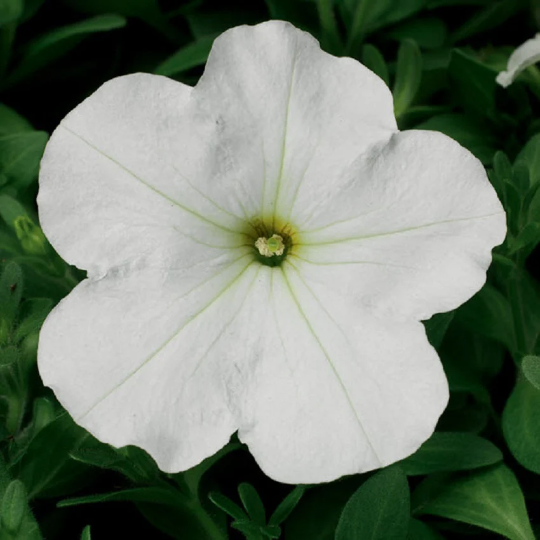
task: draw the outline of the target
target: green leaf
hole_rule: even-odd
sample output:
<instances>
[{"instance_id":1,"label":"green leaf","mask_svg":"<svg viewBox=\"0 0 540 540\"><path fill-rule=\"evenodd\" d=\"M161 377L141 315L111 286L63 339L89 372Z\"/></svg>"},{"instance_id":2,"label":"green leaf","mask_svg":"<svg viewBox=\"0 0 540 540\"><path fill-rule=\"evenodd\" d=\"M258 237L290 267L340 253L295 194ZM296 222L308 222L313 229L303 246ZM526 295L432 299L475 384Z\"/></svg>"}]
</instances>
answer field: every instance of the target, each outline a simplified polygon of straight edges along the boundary
<instances>
[{"instance_id":1,"label":"green leaf","mask_svg":"<svg viewBox=\"0 0 540 540\"><path fill-rule=\"evenodd\" d=\"M491 285L487 283L473 298L456 311L456 316L461 322L480 334L501 342L507 346L510 350L514 350L515 346L514 325L511 307L506 297Z\"/></svg>"},{"instance_id":2,"label":"green leaf","mask_svg":"<svg viewBox=\"0 0 540 540\"><path fill-rule=\"evenodd\" d=\"M199 493L199 487L202 480L208 471L214 467L221 459L230 453L242 448L241 444L233 441L224 446L220 450L197 465L186 471L172 475L172 477L191 492L196 497Z\"/></svg>"},{"instance_id":3,"label":"green leaf","mask_svg":"<svg viewBox=\"0 0 540 540\"><path fill-rule=\"evenodd\" d=\"M540 356L534 356L530 355L523 358L521 365L522 370L529 383L530 383L538 389L540 390Z\"/></svg>"},{"instance_id":4,"label":"green leaf","mask_svg":"<svg viewBox=\"0 0 540 540\"><path fill-rule=\"evenodd\" d=\"M24 486L20 487L20 482L17 480L10 482L8 471L1 454L0 455L0 520L3 528L4 524L4 504L11 507L7 512L14 510L16 514L11 516L12 519L18 520L17 513L22 511L22 518L16 535L9 534L5 540L43 540L36 521L30 510L24 490ZM18 493L7 493L8 488L20 492ZM23 503L22 508L17 503L14 498ZM0 531L0 537L4 540L5 536ZM15 503L16 508L13 508L13 503ZM24 503L22 496L24 492Z\"/></svg>"},{"instance_id":5,"label":"green leaf","mask_svg":"<svg viewBox=\"0 0 540 540\"><path fill-rule=\"evenodd\" d=\"M540 134L536 134L527 142L518 155L515 162L523 162L527 164L529 171L532 186L540 182Z\"/></svg>"},{"instance_id":6,"label":"green leaf","mask_svg":"<svg viewBox=\"0 0 540 540\"><path fill-rule=\"evenodd\" d=\"M99 16L56 29L30 43L27 47L16 69L12 74L10 79L17 82L68 53L72 49L84 38L95 33L108 31L124 27L126 23L125 18L115 14L109 14Z\"/></svg>"},{"instance_id":7,"label":"green leaf","mask_svg":"<svg viewBox=\"0 0 540 540\"><path fill-rule=\"evenodd\" d=\"M493 163L494 170L499 179L509 183L513 183L513 172L512 165L510 161L505 153L501 151L497 151L494 156Z\"/></svg>"},{"instance_id":8,"label":"green leaf","mask_svg":"<svg viewBox=\"0 0 540 540\"><path fill-rule=\"evenodd\" d=\"M116 449L91 437L87 437L82 444L70 452L70 457L79 462L89 465L105 469L115 470L123 474L135 483L150 483L158 478L159 472L155 461L143 450L137 447L132 446Z\"/></svg>"},{"instance_id":9,"label":"green leaf","mask_svg":"<svg viewBox=\"0 0 540 540\"><path fill-rule=\"evenodd\" d=\"M442 47L445 42L447 34L447 29L446 25L442 19L434 17L427 17L425 18L416 18L406 21L386 32L387 36L398 41L408 39L412 39L417 43L419 47L427 49L436 49Z\"/></svg>"},{"instance_id":10,"label":"green leaf","mask_svg":"<svg viewBox=\"0 0 540 540\"><path fill-rule=\"evenodd\" d=\"M516 350L512 351L519 356L524 356L530 351L534 351L534 348L540 336L540 310L537 309L540 304L540 288L538 283L530 276L528 272L518 267L514 267L513 271L507 279L510 301L512 308L516 337Z\"/></svg>"},{"instance_id":11,"label":"green leaf","mask_svg":"<svg viewBox=\"0 0 540 540\"><path fill-rule=\"evenodd\" d=\"M8 195L0 195L0 216L6 223L10 228L15 229L15 222L18 217L23 216L28 216L27 212L21 204L17 200L12 197Z\"/></svg>"},{"instance_id":12,"label":"green leaf","mask_svg":"<svg viewBox=\"0 0 540 540\"><path fill-rule=\"evenodd\" d=\"M23 289L23 275L20 266L14 262L9 262L4 267L0 279L0 317L10 325L13 321L17 312L21 298Z\"/></svg>"},{"instance_id":13,"label":"green leaf","mask_svg":"<svg viewBox=\"0 0 540 540\"><path fill-rule=\"evenodd\" d=\"M81 540L91 540L91 533L90 526L86 526L82 532L81 536Z\"/></svg>"},{"instance_id":14,"label":"green leaf","mask_svg":"<svg viewBox=\"0 0 540 540\"><path fill-rule=\"evenodd\" d=\"M357 50L365 37L366 29L376 4L376 0L358 0L354 5L356 6L352 14L351 23L347 40L346 51L347 54L354 57Z\"/></svg>"},{"instance_id":15,"label":"green leaf","mask_svg":"<svg viewBox=\"0 0 540 540\"><path fill-rule=\"evenodd\" d=\"M274 539L278 539L281 538L281 529L279 526L275 525L268 525L262 529L263 534L264 534L270 538Z\"/></svg>"},{"instance_id":16,"label":"green leaf","mask_svg":"<svg viewBox=\"0 0 540 540\"><path fill-rule=\"evenodd\" d=\"M429 0L427 5L428 9L434 9L442 7L453 6L481 6L488 5L492 4L493 0Z\"/></svg>"},{"instance_id":17,"label":"green leaf","mask_svg":"<svg viewBox=\"0 0 540 540\"><path fill-rule=\"evenodd\" d=\"M241 483L238 488L238 492L241 500L251 520L259 526L264 526L266 523L266 514L263 502L254 487L248 483Z\"/></svg>"},{"instance_id":18,"label":"green leaf","mask_svg":"<svg viewBox=\"0 0 540 540\"><path fill-rule=\"evenodd\" d=\"M259 526L253 522L237 521L230 524L233 528L240 531L245 536L246 540L262 540L261 530Z\"/></svg>"},{"instance_id":19,"label":"green leaf","mask_svg":"<svg viewBox=\"0 0 540 540\"><path fill-rule=\"evenodd\" d=\"M422 77L422 58L420 50L416 42L410 39L405 39L401 44L398 53L395 84L393 89L394 103L394 111L397 118L403 115L411 105L419 89Z\"/></svg>"},{"instance_id":20,"label":"green leaf","mask_svg":"<svg viewBox=\"0 0 540 540\"><path fill-rule=\"evenodd\" d=\"M453 94L457 97L461 104L466 110L483 117L491 117L495 110L495 94L496 84L495 80L496 72L460 50L454 49L452 52L448 71Z\"/></svg>"},{"instance_id":21,"label":"green leaf","mask_svg":"<svg viewBox=\"0 0 540 540\"><path fill-rule=\"evenodd\" d=\"M397 23L415 14L425 7L427 0L402 0L398 3L392 0L386 0L387 7L383 15L377 19L371 28L380 28Z\"/></svg>"},{"instance_id":22,"label":"green leaf","mask_svg":"<svg viewBox=\"0 0 540 540\"><path fill-rule=\"evenodd\" d=\"M227 497L217 492L209 492L209 499L219 508L232 517L236 520L243 521L249 521L249 518L242 508Z\"/></svg>"},{"instance_id":23,"label":"green leaf","mask_svg":"<svg viewBox=\"0 0 540 540\"><path fill-rule=\"evenodd\" d=\"M15 133L22 132L35 131L29 121L12 109L4 104L0 103L0 140L5 135L9 135Z\"/></svg>"},{"instance_id":24,"label":"green leaf","mask_svg":"<svg viewBox=\"0 0 540 540\"><path fill-rule=\"evenodd\" d=\"M510 245L510 253L514 253L520 251L526 256L528 256L540 242L540 222L537 223L533 222L526 225L515 239Z\"/></svg>"},{"instance_id":25,"label":"green leaf","mask_svg":"<svg viewBox=\"0 0 540 540\"><path fill-rule=\"evenodd\" d=\"M357 491L346 504L337 527L335 540L403 540L407 539L410 511L409 490L406 478L398 466L381 470L366 481Z\"/></svg>"},{"instance_id":26,"label":"green leaf","mask_svg":"<svg viewBox=\"0 0 540 540\"><path fill-rule=\"evenodd\" d=\"M155 28L169 39L174 41L177 37L177 32L169 24L160 9L158 0L63 0L67 5L74 9L87 14L104 14L115 13L128 17L135 17L152 26Z\"/></svg>"},{"instance_id":27,"label":"green leaf","mask_svg":"<svg viewBox=\"0 0 540 540\"><path fill-rule=\"evenodd\" d=\"M24 486L19 480L13 480L8 486L2 499L0 514L2 527L12 534L16 534L20 529L22 525L25 513L27 509L27 498Z\"/></svg>"},{"instance_id":28,"label":"green leaf","mask_svg":"<svg viewBox=\"0 0 540 540\"><path fill-rule=\"evenodd\" d=\"M540 222L540 182L536 182L531 189L530 193L526 196L525 203L527 206L527 222Z\"/></svg>"},{"instance_id":29,"label":"green leaf","mask_svg":"<svg viewBox=\"0 0 540 540\"><path fill-rule=\"evenodd\" d=\"M470 433L446 432L436 432L412 455L401 462L400 466L407 475L424 475L436 472L468 470L495 464L503 459L501 451L489 441Z\"/></svg>"},{"instance_id":30,"label":"green leaf","mask_svg":"<svg viewBox=\"0 0 540 540\"><path fill-rule=\"evenodd\" d=\"M363 478L355 475L344 478L337 482L311 487L305 493L299 503L291 514L283 523L285 540L294 540L305 538L312 540L334 540L335 531L345 504L361 485Z\"/></svg>"},{"instance_id":31,"label":"green leaf","mask_svg":"<svg viewBox=\"0 0 540 540\"><path fill-rule=\"evenodd\" d=\"M141 502L164 505L172 507L178 507L183 505L186 501L181 497L180 492L176 492L172 489L164 489L156 487L142 487L107 493L72 498L63 500L57 503L58 508L69 507L87 504L124 501Z\"/></svg>"},{"instance_id":32,"label":"green leaf","mask_svg":"<svg viewBox=\"0 0 540 540\"><path fill-rule=\"evenodd\" d=\"M509 448L513 455L522 466L540 475L540 454L539 450L540 432L540 391L525 376L520 375L514 389L507 402L503 413L502 422L504 435ZM539 370L536 362L534 370ZM532 377L538 377L537 371Z\"/></svg>"},{"instance_id":33,"label":"green leaf","mask_svg":"<svg viewBox=\"0 0 540 540\"><path fill-rule=\"evenodd\" d=\"M522 161L516 161L512 169L513 175L514 184L517 190L521 194L525 194L530 188L530 178L528 166L526 162Z\"/></svg>"},{"instance_id":34,"label":"green leaf","mask_svg":"<svg viewBox=\"0 0 540 540\"><path fill-rule=\"evenodd\" d=\"M69 489L72 484L80 486L79 477L81 466L69 459L69 455L87 436L85 430L75 424L71 418L65 413L43 428L31 442L27 451L21 461L20 466L19 477L25 485L31 499L40 496L45 496L52 492L57 493Z\"/></svg>"},{"instance_id":35,"label":"green leaf","mask_svg":"<svg viewBox=\"0 0 540 540\"><path fill-rule=\"evenodd\" d=\"M23 11L24 5L23 0L3 0L0 3L0 27L17 20L21 17Z\"/></svg>"},{"instance_id":36,"label":"green leaf","mask_svg":"<svg viewBox=\"0 0 540 540\"><path fill-rule=\"evenodd\" d=\"M451 41L455 43L463 40L482 32L498 27L505 22L518 11L524 8L524 2L517 0L504 0L491 3L482 10L471 17L451 35Z\"/></svg>"},{"instance_id":37,"label":"green leaf","mask_svg":"<svg viewBox=\"0 0 540 540\"><path fill-rule=\"evenodd\" d=\"M223 32L232 27L244 24L257 24L260 20L260 15L248 5L237 8L229 3L228 5L213 10L208 7L203 10L196 10L186 13L185 18L187 19L191 32L196 39L202 38L209 35L218 35Z\"/></svg>"},{"instance_id":38,"label":"green leaf","mask_svg":"<svg viewBox=\"0 0 540 540\"><path fill-rule=\"evenodd\" d=\"M48 134L41 131L24 131L0 136L0 174L4 175L9 183L10 183L17 189L24 188L37 178L39 168L39 164L44 151L45 146L48 140Z\"/></svg>"},{"instance_id":39,"label":"green leaf","mask_svg":"<svg viewBox=\"0 0 540 540\"><path fill-rule=\"evenodd\" d=\"M282 524L288 517L296 507L300 501L305 491L305 487L300 485L295 487L283 500L278 506L271 516L268 522L268 526L277 526Z\"/></svg>"},{"instance_id":40,"label":"green leaf","mask_svg":"<svg viewBox=\"0 0 540 540\"><path fill-rule=\"evenodd\" d=\"M337 54L343 50L343 44L337 23L334 10L334 0L317 0L317 7L322 34L322 44L324 49Z\"/></svg>"},{"instance_id":41,"label":"green leaf","mask_svg":"<svg viewBox=\"0 0 540 540\"><path fill-rule=\"evenodd\" d=\"M422 508L422 513L443 517L481 527L500 534L512 540L535 540L528 518L522 491L512 471L502 464L473 473L452 482L437 497Z\"/></svg>"},{"instance_id":42,"label":"green leaf","mask_svg":"<svg viewBox=\"0 0 540 540\"><path fill-rule=\"evenodd\" d=\"M26 21L32 18L36 14L43 4L44 4L45 0L24 0L24 9L22 17L22 22Z\"/></svg>"},{"instance_id":43,"label":"green leaf","mask_svg":"<svg viewBox=\"0 0 540 540\"><path fill-rule=\"evenodd\" d=\"M26 316L18 325L15 332L14 337L17 342L21 340L30 334L39 331L45 319L53 307L53 301L47 298L40 298L27 301L24 304L24 310L28 313Z\"/></svg>"},{"instance_id":44,"label":"green leaf","mask_svg":"<svg viewBox=\"0 0 540 540\"><path fill-rule=\"evenodd\" d=\"M458 113L447 113L433 116L428 120L416 126L415 129L438 131L447 135L455 140L470 151L485 164L490 164L495 152L496 140L489 128L477 120L467 115Z\"/></svg>"},{"instance_id":45,"label":"green leaf","mask_svg":"<svg viewBox=\"0 0 540 540\"><path fill-rule=\"evenodd\" d=\"M265 0L271 19L285 20L302 29L310 29L315 28L318 23L317 17L316 6L315 2L296 2L289 0Z\"/></svg>"},{"instance_id":46,"label":"green leaf","mask_svg":"<svg viewBox=\"0 0 540 540\"><path fill-rule=\"evenodd\" d=\"M178 75L192 68L202 65L206 62L216 35L209 35L189 44L179 50L155 68L154 73L166 76L173 76Z\"/></svg>"},{"instance_id":47,"label":"green leaf","mask_svg":"<svg viewBox=\"0 0 540 540\"><path fill-rule=\"evenodd\" d=\"M387 64L386 63L382 54L374 45L367 44L362 47L362 63L371 70L383 80L388 87L390 82Z\"/></svg>"},{"instance_id":48,"label":"green leaf","mask_svg":"<svg viewBox=\"0 0 540 540\"><path fill-rule=\"evenodd\" d=\"M225 530L226 525L224 516L221 512L218 516L210 516L201 505L194 500L192 503L180 506L171 511L171 507L156 504L144 503L135 503L137 507L144 517L154 526L159 530L172 537L179 540L212 539L226 539L227 537Z\"/></svg>"},{"instance_id":49,"label":"green leaf","mask_svg":"<svg viewBox=\"0 0 540 540\"><path fill-rule=\"evenodd\" d=\"M53 421L55 417L55 411L54 404L48 399L44 397L39 397L34 400L33 411L32 429L34 435L36 434Z\"/></svg>"},{"instance_id":50,"label":"green leaf","mask_svg":"<svg viewBox=\"0 0 540 540\"><path fill-rule=\"evenodd\" d=\"M416 519L411 519L409 525L409 529L408 540L444 540L442 536L437 532L426 524Z\"/></svg>"},{"instance_id":51,"label":"green leaf","mask_svg":"<svg viewBox=\"0 0 540 540\"><path fill-rule=\"evenodd\" d=\"M109 445L102 443L96 439L89 437L69 454L71 458L82 463L106 469L110 469L122 471L118 464L124 461L124 457L119 454L117 450Z\"/></svg>"},{"instance_id":52,"label":"green leaf","mask_svg":"<svg viewBox=\"0 0 540 540\"><path fill-rule=\"evenodd\" d=\"M398 3L393 0L373 0L369 5L364 14L365 20L365 24L367 32L372 32L378 29L393 25L410 17L422 9L426 4L428 0L400 0ZM351 0L351 5L354 6L357 0Z\"/></svg>"},{"instance_id":53,"label":"green leaf","mask_svg":"<svg viewBox=\"0 0 540 540\"><path fill-rule=\"evenodd\" d=\"M428 339L431 345L437 350L441 345L452 320L453 320L455 312L450 312L433 315L430 319L424 322Z\"/></svg>"},{"instance_id":54,"label":"green leaf","mask_svg":"<svg viewBox=\"0 0 540 540\"><path fill-rule=\"evenodd\" d=\"M17 348L13 346L9 346L4 348L0 348L0 367L5 366L13 366L17 363L19 356L19 352ZM2 340L0 337L0 343Z\"/></svg>"}]
</instances>

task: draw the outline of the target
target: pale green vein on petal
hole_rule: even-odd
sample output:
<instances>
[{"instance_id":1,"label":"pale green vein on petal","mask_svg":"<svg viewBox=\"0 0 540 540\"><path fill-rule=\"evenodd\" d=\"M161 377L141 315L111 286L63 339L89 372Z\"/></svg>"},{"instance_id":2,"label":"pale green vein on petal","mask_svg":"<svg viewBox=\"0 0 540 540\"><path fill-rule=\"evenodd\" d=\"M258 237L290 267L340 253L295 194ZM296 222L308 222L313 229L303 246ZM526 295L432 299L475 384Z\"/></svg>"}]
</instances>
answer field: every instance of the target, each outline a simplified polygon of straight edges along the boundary
<instances>
[{"instance_id":1,"label":"pale green vein on petal","mask_svg":"<svg viewBox=\"0 0 540 540\"><path fill-rule=\"evenodd\" d=\"M340 220L335 221L327 225L313 229L303 229L306 223L309 223L318 208L317 206L315 209L309 216L302 224L297 224L299 232L306 234L311 234L317 232L323 231L331 227L355 221L368 215L384 210L384 207L378 207L362 214L357 215L351 218L347 218Z\"/></svg>"},{"instance_id":2,"label":"pale green vein on petal","mask_svg":"<svg viewBox=\"0 0 540 540\"><path fill-rule=\"evenodd\" d=\"M440 225L460 222L477 220L505 214L505 212L501 211L481 216L477 216L462 218L447 220L425 224L419 226L406 228L372 235L359 236L320 241L316 242L301 242L295 245L304 246L316 246L350 242L352 241L372 239L382 237L389 236L432 227ZM305 237L308 233L304 232L301 237Z\"/></svg>"},{"instance_id":3,"label":"pale green vein on petal","mask_svg":"<svg viewBox=\"0 0 540 540\"><path fill-rule=\"evenodd\" d=\"M251 247L251 243L245 243L249 240L247 240L240 244L232 246L225 246L207 243L200 240L182 230L175 226L172 228L180 235L185 237L202 246L207 247L214 249L228 250L241 248L242 247ZM238 233L241 236L245 236L245 235Z\"/></svg>"},{"instance_id":4,"label":"pale green vein on petal","mask_svg":"<svg viewBox=\"0 0 540 540\"><path fill-rule=\"evenodd\" d=\"M309 264L316 266L329 266L352 265L365 265L386 266L396 268L402 268L412 270L421 270L421 268L402 265L384 262L370 261L342 261L320 262L313 261L301 256L296 253L291 254L291 258L292 257Z\"/></svg>"},{"instance_id":5,"label":"pale green vein on petal","mask_svg":"<svg viewBox=\"0 0 540 540\"><path fill-rule=\"evenodd\" d=\"M162 351L176 338L177 338L188 325L195 320L228 291L236 284L249 268L256 262L251 259L237 276L231 281L211 300L204 307L191 317L169 338L149 356L136 368L129 373L123 380L103 396L84 413L77 418L77 422L81 420L89 414L101 403L106 399L138 372ZM184 294L181 298L185 297L196 289L202 286L216 276L214 275L203 283L198 285L191 290Z\"/></svg>"},{"instance_id":6,"label":"pale green vein on petal","mask_svg":"<svg viewBox=\"0 0 540 540\"><path fill-rule=\"evenodd\" d=\"M309 292L314 299L320 307L326 314L328 318L329 318L348 344L350 348L354 350L354 348L349 338L345 333L341 327L328 311L313 289L308 285L301 272L294 264L287 260L287 264L292 267L295 271L298 278ZM371 376L370 377L373 383L381 390L381 388L377 379Z\"/></svg>"},{"instance_id":7,"label":"pale green vein on petal","mask_svg":"<svg viewBox=\"0 0 540 540\"><path fill-rule=\"evenodd\" d=\"M276 186L276 190L273 203L272 216L272 226L275 227L277 205L282 183L286 152L286 144L287 140L289 116L290 112L290 107L293 91L295 73L296 69L297 55L296 49L291 70L291 78L288 93L285 113L283 134L282 139L282 148L280 166Z\"/></svg>"},{"instance_id":8,"label":"pale green vein on petal","mask_svg":"<svg viewBox=\"0 0 540 540\"><path fill-rule=\"evenodd\" d=\"M255 273L253 278L243 299L240 305L226 325L224 325L222 329L203 354L197 363L187 380L191 379L195 374L198 370L209 353L225 332L232 324L237 318L250 294L263 266L259 264L259 267Z\"/></svg>"},{"instance_id":9,"label":"pale green vein on petal","mask_svg":"<svg viewBox=\"0 0 540 540\"><path fill-rule=\"evenodd\" d=\"M195 211L183 205L163 192L159 190L141 178L132 171L113 158L81 136L63 124L59 126L76 137L98 153L111 161L143 185L169 202L188 213L209 224L229 233L238 234L238 231L231 229L213 221L199 214Z\"/></svg>"},{"instance_id":10,"label":"pale green vein on petal","mask_svg":"<svg viewBox=\"0 0 540 540\"><path fill-rule=\"evenodd\" d=\"M177 175L186 181L191 188L195 191L204 199L212 205L218 210L224 213L237 220L241 226L249 219L243 208L244 214L243 218L227 210L217 203L196 186L189 178L179 171L176 166L172 165L172 167Z\"/></svg>"},{"instance_id":11,"label":"pale green vein on petal","mask_svg":"<svg viewBox=\"0 0 540 540\"><path fill-rule=\"evenodd\" d=\"M270 299L272 313L279 339L287 365L288 365L292 376L293 374L292 364L286 350L285 345L282 334L281 329L277 315L275 303L273 300L274 280L274 271L271 272L270 293ZM298 394L298 386L294 377L291 377L294 385L297 389Z\"/></svg>"},{"instance_id":12,"label":"pale green vein on petal","mask_svg":"<svg viewBox=\"0 0 540 540\"><path fill-rule=\"evenodd\" d=\"M287 277L286 273L282 267L280 267L285 282L293 300L306 324L310 332L314 338L323 354L343 391L348 403L359 426L373 454L381 467L384 465L378 455L358 415L347 389L336 368L330 356L315 332L304 311L296 295L293 290L290 282Z\"/></svg>"},{"instance_id":13,"label":"pale green vein on petal","mask_svg":"<svg viewBox=\"0 0 540 540\"><path fill-rule=\"evenodd\" d=\"M294 207L297 201L298 195L301 187L305 179L305 177L315 155L321 143L321 134L319 133L318 137L317 142L314 146L310 159L308 159L306 165L302 174L296 186L293 194L291 198L291 202L289 204L289 210L287 213L286 222L289 222L293 213Z\"/></svg>"}]
</instances>

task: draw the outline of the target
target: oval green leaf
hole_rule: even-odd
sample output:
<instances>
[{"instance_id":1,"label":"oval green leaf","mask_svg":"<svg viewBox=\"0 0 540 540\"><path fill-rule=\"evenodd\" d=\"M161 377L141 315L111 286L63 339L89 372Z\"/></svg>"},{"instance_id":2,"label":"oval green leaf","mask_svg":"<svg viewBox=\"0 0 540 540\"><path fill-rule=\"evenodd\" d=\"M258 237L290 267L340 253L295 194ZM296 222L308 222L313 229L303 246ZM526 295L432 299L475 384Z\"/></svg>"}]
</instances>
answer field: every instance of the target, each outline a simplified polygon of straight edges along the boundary
<instances>
[{"instance_id":1,"label":"oval green leaf","mask_svg":"<svg viewBox=\"0 0 540 540\"><path fill-rule=\"evenodd\" d=\"M401 43L398 53L396 78L393 90L394 100L394 110L397 118L403 115L411 105L419 89L422 77L422 56L419 48L416 42L411 39L405 39Z\"/></svg>"},{"instance_id":2,"label":"oval green leaf","mask_svg":"<svg viewBox=\"0 0 540 540\"><path fill-rule=\"evenodd\" d=\"M410 497L408 484L405 476L399 467L392 467L379 472L364 483L348 501L342 513L336 532L335 540L406 540L410 518Z\"/></svg>"},{"instance_id":3,"label":"oval green leaf","mask_svg":"<svg viewBox=\"0 0 540 540\"><path fill-rule=\"evenodd\" d=\"M192 68L203 65L206 62L216 35L212 35L201 38L187 45L179 50L156 67L154 72L159 75L168 76L174 76L182 73Z\"/></svg>"},{"instance_id":4,"label":"oval green leaf","mask_svg":"<svg viewBox=\"0 0 540 540\"><path fill-rule=\"evenodd\" d=\"M538 356L529 355L523 358L521 366L523 373L529 382L538 389L540 390L540 357Z\"/></svg>"},{"instance_id":5,"label":"oval green leaf","mask_svg":"<svg viewBox=\"0 0 540 540\"><path fill-rule=\"evenodd\" d=\"M512 393L506 404L502 418L503 432L509 448L513 455L522 466L540 475L540 453L539 449L540 433L540 392L525 376L520 376Z\"/></svg>"},{"instance_id":6,"label":"oval green leaf","mask_svg":"<svg viewBox=\"0 0 540 540\"><path fill-rule=\"evenodd\" d=\"M405 459L400 464L405 473L410 476L431 474L435 472L456 471L473 469L494 464L502 460L503 456L500 450L489 441L471 433L451 432L439 432L433 434L419 449L416 453Z\"/></svg>"},{"instance_id":7,"label":"oval green leaf","mask_svg":"<svg viewBox=\"0 0 540 540\"><path fill-rule=\"evenodd\" d=\"M423 506L421 512L463 522L492 531L507 537L511 540L535 540L527 514L523 493L512 471L502 463L451 482L434 500Z\"/></svg>"}]
</instances>

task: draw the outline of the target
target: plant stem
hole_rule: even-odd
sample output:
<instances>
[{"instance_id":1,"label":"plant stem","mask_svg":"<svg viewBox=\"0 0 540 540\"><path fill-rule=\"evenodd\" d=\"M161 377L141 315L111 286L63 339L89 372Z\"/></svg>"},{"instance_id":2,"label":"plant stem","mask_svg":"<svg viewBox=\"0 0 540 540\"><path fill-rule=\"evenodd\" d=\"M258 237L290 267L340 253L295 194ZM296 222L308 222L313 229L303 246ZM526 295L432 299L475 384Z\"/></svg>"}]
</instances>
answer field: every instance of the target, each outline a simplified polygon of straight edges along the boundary
<instances>
[{"instance_id":1,"label":"plant stem","mask_svg":"<svg viewBox=\"0 0 540 540\"><path fill-rule=\"evenodd\" d=\"M207 531L208 535L207 540L228 540L228 536L215 522L202 506L198 500L194 499L190 505L193 513L203 528Z\"/></svg>"}]
</instances>

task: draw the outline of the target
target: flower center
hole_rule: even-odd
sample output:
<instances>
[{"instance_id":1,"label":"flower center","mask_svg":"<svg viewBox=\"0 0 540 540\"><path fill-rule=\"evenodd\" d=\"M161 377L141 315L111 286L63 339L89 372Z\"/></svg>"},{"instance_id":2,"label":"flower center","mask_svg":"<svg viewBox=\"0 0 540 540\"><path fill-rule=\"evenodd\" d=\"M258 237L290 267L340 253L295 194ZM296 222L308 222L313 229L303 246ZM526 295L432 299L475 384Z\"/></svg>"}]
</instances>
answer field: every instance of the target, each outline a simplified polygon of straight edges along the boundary
<instances>
[{"instance_id":1,"label":"flower center","mask_svg":"<svg viewBox=\"0 0 540 540\"><path fill-rule=\"evenodd\" d=\"M284 255L283 254L285 250L285 245L282 236L275 234L268 238L264 237L260 237L256 240L255 245L259 252L263 257L272 257Z\"/></svg>"},{"instance_id":2,"label":"flower center","mask_svg":"<svg viewBox=\"0 0 540 540\"><path fill-rule=\"evenodd\" d=\"M267 266L274 267L280 266L287 257L293 253L295 243L298 242L298 235L294 227L288 222L282 220L277 217L271 217L266 219L257 217L246 221L246 227L243 233L249 239L249 243L253 249L253 254L256 260L260 263Z\"/></svg>"}]
</instances>

